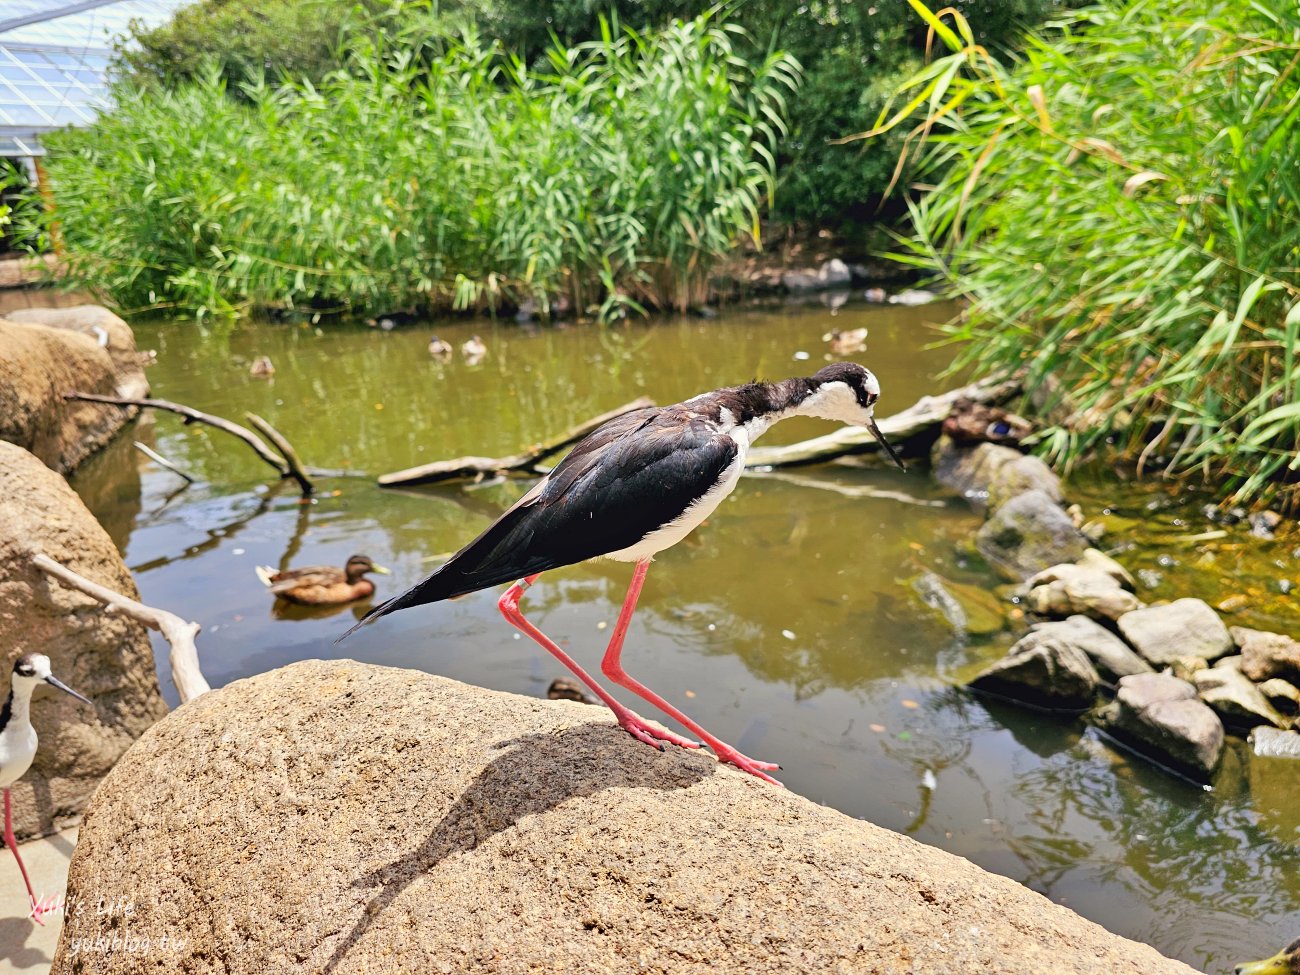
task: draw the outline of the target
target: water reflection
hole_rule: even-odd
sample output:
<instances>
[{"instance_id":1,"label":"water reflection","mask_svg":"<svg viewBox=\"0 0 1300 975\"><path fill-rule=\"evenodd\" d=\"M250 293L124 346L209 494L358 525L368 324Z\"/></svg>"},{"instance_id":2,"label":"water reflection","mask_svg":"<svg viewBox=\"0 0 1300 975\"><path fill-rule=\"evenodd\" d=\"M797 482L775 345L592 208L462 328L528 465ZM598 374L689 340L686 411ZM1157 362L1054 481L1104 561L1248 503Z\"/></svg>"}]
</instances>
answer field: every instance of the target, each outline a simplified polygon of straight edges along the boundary
<instances>
[{"instance_id":1,"label":"water reflection","mask_svg":"<svg viewBox=\"0 0 1300 975\"><path fill-rule=\"evenodd\" d=\"M839 464L745 480L702 530L655 561L627 642L627 667L725 741L783 764L786 784L807 796L957 853L1026 883L1114 930L1200 966L1265 955L1290 938L1300 903L1296 785L1245 758L1208 794L1109 749L1079 722L979 700L948 686L981 660L1001 653L1007 636L969 642L919 602L911 582L921 570L987 589L997 584L967 548L980 516L931 485L924 474ZM429 329L247 327L206 334L191 326L143 327L137 341L160 352L150 375L157 394L236 419L251 409L286 433L307 463L372 475L454 455L503 455L643 393L667 403L725 383L811 372L822 356L830 312L817 307L619 328L520 329L477 325L490 352L477 366L428 357ZM491 592L392 616L334 646L355 613L281 615L253 572L256 565L338 564L360 551L395 570L378 582L381 599L416 581L485 527L529 486L523 480L385 492L368 477L324 478L316 502L305 506L244 448L223 434L157 418L157 447L203 480L168 502L176 481L122 442L76 480L137 573L146 600L203 623L203 667L215 685L308 657L342 656L426 670L480 685L540 696L562 669L500 619ZM598 662L628 582L630 566L599 562L548 573L527 595L528 616L586 665ZM925 348L944 309L844 306L835 326L870 329L863 360L883 378L885 414L934 389L947 353ZM1145 511L1147 493L1108 484L1083 488L1086 507ZM763 442L799 439L828 429L815 421L790 421ZM270 381L249 378L247 362L269 355L278 369ZM1149 518L1154 531L1190 532L1164 510ZM439 324L437 334L458 347L472 326Z\"/></svg>"}]
</instances>

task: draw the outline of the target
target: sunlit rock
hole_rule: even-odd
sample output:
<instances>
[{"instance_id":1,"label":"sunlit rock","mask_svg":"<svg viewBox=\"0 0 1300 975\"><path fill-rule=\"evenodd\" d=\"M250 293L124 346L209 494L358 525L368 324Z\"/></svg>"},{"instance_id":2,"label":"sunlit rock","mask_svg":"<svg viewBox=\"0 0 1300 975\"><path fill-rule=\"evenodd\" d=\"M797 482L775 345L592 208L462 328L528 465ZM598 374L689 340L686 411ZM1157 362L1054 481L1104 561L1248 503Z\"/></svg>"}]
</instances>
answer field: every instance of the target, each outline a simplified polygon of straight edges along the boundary
<instances>
[{"instance_id":1,"label":"sunlit rock","mask_svg":"<svg viewBox=\"0 0 1300 975\"><path fill-rule=\"evenodd\" d=\"M1241 649L1243 672L1252 680L1261 681L1276 677L1295 683L1300 683L1300 643L1286 635L1256 630L1244 627L1232 627L1231 637Z\"/></svg>"},{"instance_id":2,"label":"sunlit rock","mask_svg":"<svg viewBox=\"0 0 1300 975\"><path fill-rule=\"evenodd\" d=\"M1252 731L1250 738L1256 756L1263 758L1283 758L1300 760L1300 732L1280 730L1262 725ZM1288 797L1288 802L1294 803L1295 792Z\"/></svg>"},{"instance_id":3,"label":"sunlit rock","mask_svg":"<svg viewBox=\"0 0 1300 975\"><path fill-rule=\"evenodd\" d=\"M52 972L284 975L312 973L704 973L770 975L787 972L1105 975L1192 975L1190 968L1107 932L1038 894L961 859L721 766L708 754L671 747L661 753L618 731L604 709L488 691L425 674L342 661L306 661L229 685L192 701L158 724L126 755L98 791L80 832L69 875L68 899L87 906L68 915ZM166 944L166 951L75 951L115 932ZM95 910L97 904L129 906L130 913Z\"/></svg>"},{"instance_id":4,"label":"sunlit rock","mask_svg":"<svg viewBox=\"0 0 1300 975\"><path fill-rule=\"evenodd\" d=\"M1222 722L1212 709L1197 697L1196 689L1189 683L1164 674L1139 674L1122 678L1119 682L1116 700L1101 713L1101 722L1107 731L1128 746L1162 764L1202 780L1207 780L1217 768L1222 757L1225 739Z\"/></svg>"},{"instance_id":5,"label":"sunlit rock","mask_svg":"<svg viewBox=\"0 0 1300 975\"><path fill-rule=\"evenodd\" d=\"M1291 721L1276 710L1256 685L1235 668L1217 666L1196 672L1191 679L1201 698L1214 709L1229 729L1245 731L1262 724L1283 728L1289 727Z\"/></svg>"},{"instance_id":6,"label":"sunlit rock","mask_svg":"<svg viewBox=\"0 0 1300 975\"><path fill-rule=\"evenodd\" d=\"M1052 567L1031 577L1028 584L1032 587L1027 596L1028 609L1040 615L1059 618L1079 614L1112 621L1140 607L1141 603L1132 593L1124 589L1114 576L1099 569L1081 565L1067 563Z\"/></svg>"},{"instance_id":7,"label":"sunlit rock","mask_svg":"<svg viewBox=\"0 0 1300 975\"><path fill-rule=\"evenodd\" d=\"M1300 688L1288 681L1278 678L1271 678L1262 682L1258 686L1260 691L1274 708L1282 714L1293 717L1300 714Z\"/></svg>"},{"instance_id":8,"label":"sunlit rock","mask_svg":"<svg viewBox=\"0 0 1300 975\"><path fill-rule=\"evenodd\" d=\"M996 509L1020 494L1035 490L1041 491L1058 504L1064 499L1060 478L1039 458L1021 454L1015 459L999 467L989 486L988 493L988 505L990 509Z\"/></svg>"},{"instance_id":9,"label":"sunlit rock","mask_svg":"<svg viewBox=\"0 0 1300 975\"><path fill-rule=\"evenodd\" d=\"M1049 638L1054 641L1069 643L1086 654L1101 673L1115 679L1132 674L1153 672L1153 668L1143 660L1118 637L1095 621L1083 615L1073 615L1064 620L1035 624L1029 634L1021 640L1022 644L1034 638Z\"/></svg>"},{"instance_id":10,"label":"sunlit rock","mask_svg":"<svg viewBox=\"0 0 1300 975\"><path fill-rule=\"evenodd\" d=\"M1001 467L1024 456L1010 447L986 443L975 446L958 446L949 437L940 437L932 452L932 475L941 484L956 491L969 500L981 504L987 502L990 485Z\"/></svg>"},{"instance_id":11,"label":"sunlit rock","mask_svg":"<svg viewBox=\"0 0 1300 975\"><path fill-rule=\"evenodd\" d=\"M1039 631L1028 635L1011 648L1006 657L994 663L979 674L968 684L972 688L1027 702L1036 706L1062 710L1085 710L1093 704L1101 679L1089 657L1070 639Z\"/></svg>"},{"instance_id":12,"label":"sunlit rock","mask_svg":"<svg viewBox=\"0 0 1300 975\"><path fill-rule=\"evenodd\" d=\"M1230 653L1234 645L1228 630L1216 612L1201 599L1183 598L1169 603L1135 610L1120 617L1117 622L1120 632L1132 647L1148 661L1158 666L1168 664L1180 657L1198 657L1211 662Z\"/></svg>"}]
</instances>

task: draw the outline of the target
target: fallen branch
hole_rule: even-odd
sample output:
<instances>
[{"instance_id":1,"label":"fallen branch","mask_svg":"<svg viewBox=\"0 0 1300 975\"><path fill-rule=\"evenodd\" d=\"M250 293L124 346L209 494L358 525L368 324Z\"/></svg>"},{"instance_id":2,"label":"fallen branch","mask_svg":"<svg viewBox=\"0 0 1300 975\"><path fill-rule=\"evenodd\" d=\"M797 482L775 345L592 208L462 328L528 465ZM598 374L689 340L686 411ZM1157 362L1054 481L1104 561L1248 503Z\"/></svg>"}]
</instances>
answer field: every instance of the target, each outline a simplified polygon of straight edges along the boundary
<instances>
[{"instance_id":1,"label":"fallen branch","mask_svg":"<svg viewBox=\"0 0 1300 975\"><path fill-rule=\"evenodd\" d=\"M283 456L288 468L289 475L299 484L303 497L308 497L314 493L315 488L293 447L283 435L267 421L256 414L248 412L244 415L249 423L260 433L268 439Z\"/></svg>"},{"instance_id":2,"label":"fallen branch","mask_svg":"<svg viewBox=\"0 0 1300 975\"><path fill-rule=\"evenodd\" d=\"M1019 386L1015 381L992 382L984 381L935 396L925 396L907 409L878 421L879 429L892 444L900 444L937 426L946 418L955 401L964 397L980 403L997 403L1007 400ZM870 432L860 427L844 427L830 434L786 446L754 447L745 461L748 469L764 469L826 462L850 454L856 454L881 449Z\"/></svg>"},{"instance_id":3,"label":"fallen branch","mask_svg":"<svg viewBox=\"0 0 1300 975\"><path fill-rule=\"evenodd\" d=\"M162 467L176 474L190 484L195 483L195 478L151 448L139 441L134 441L133 445L146 456Z\"/></svg>"},{"instance_id":4,"label":"fallen branch","mask_svg":"<svg viewBox=\"0 0 1300 975\"><path fill-rule=\"evenodd\" d=\"M107 612L118 612L152 629L159 631L171 646L170 662L173 679L183 704L212 689L200 671L195 639L201 628L198 623L185 621L172 613L146 606L82 576L43 554L33 556L33 563L38 569L104 604Z\"/></svg>"},{"instance_id":5,"label":"fallen branch","mask_svg":"<svg viewBox=\"0 0 1300 975\"><path fill-rule=\"evenodd\" d=\"M309 480L304 483L295 476L290 462L278 455L260 438L252 431L227 419L202 412L187 406L166 400L122 398L81 392L64 393L64 399L100 403L124 407L136 407L162 410L178 414L186 425L196 422L207 424L235 436L250 446L258 457L274 469L281 478L292 478L298 480L304 496L310 495L313 489Z\"/></svg>"},{"instance_id":6,"label":"fallen branch","mask_svg":"<svg viewBox=\"0 0 1300 975\"><path fill-rule=\"evenodd\" d=\"M773 480L793 485L798 487L825 490L852 499L886 500L923 507L943 508L948 506L947 500L922 498L905 492L888 490L866 485L845 484L812 475L803 475L785 471L751 471L748 476Z\"/></svg>"},{"instance_id":7,"label":"fallen branch","mask_svg":"<svg viewBox=\"0 0 1300 975\"><path fill-rule=\"evenodd\" d=\"M496 458L470 456L435 462L382 475L378 479L379 486L390 487L434 483L460 479L470 479L507 473L537 473L536 466L545 459L581 439L601 425L625 413L654 405L652 400L643 397L608 412L589 419L557 435L514 455Z\"/></svg>"}]
</instances>

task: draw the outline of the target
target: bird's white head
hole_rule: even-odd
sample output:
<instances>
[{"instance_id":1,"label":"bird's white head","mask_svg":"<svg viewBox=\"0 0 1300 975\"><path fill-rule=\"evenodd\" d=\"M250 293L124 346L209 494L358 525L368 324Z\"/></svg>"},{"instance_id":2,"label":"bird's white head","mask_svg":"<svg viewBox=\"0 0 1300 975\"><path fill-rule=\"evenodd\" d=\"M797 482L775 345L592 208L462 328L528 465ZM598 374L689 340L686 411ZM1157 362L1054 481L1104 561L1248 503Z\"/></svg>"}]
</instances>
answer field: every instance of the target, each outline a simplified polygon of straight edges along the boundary
<instances>
[{"instance_id":1,"label":"bird's white head","mask_svg":"<svg viewBox=\"0 0 1300 975\"><path fill-rule=\"evenodd\" d=\"M15 662L12 674L12 684L15 695L23 691L28 697L37 684L45 682L71 695L88 704L92 703L91 701L53 676L50 661L46 655L38 653L28 653L19 657Z\"/></svg>"},{"instance_id":2,"label":"bird's white head","mask_svg":"<svg viewBox=\"0 0 1300 975\"><path fill-rule=\"evenodd\" d=\"M821 369L811 378L816 388L804 403L803 411L822 418L867 427L900 469L905 469L901 460L890 444L886 441L874 418L874 410L881 392L879 382L871 371L858 364L850 362L836 362Z\"/></svg>"}]
</instances>

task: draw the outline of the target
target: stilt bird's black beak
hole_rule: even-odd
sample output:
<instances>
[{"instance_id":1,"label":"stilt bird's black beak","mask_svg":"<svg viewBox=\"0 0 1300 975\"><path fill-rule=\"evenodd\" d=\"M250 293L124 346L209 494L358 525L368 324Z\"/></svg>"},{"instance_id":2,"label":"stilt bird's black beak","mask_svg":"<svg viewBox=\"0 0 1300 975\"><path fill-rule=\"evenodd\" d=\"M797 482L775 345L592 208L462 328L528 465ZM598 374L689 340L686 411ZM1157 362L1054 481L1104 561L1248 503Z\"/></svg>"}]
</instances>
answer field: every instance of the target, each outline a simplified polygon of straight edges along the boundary
<instances>
[{"instance_id":1,"label":"stilt bird's black beak","mask_svg":"<svg viewBox=\"0 0 1300 975\"><path fill-rule=\"evenodd\" d=\"M92 701L68 686L53 676L47 676L44 681L55 687L88 704L94 705Z\"/></svg>"},{"instance_id":2,"label":"stilt bird's black beak","mask_svg":"<svg viewBox=\"0 0 1300 975\"><path fill-rule=\"evenodd\" d=\"M906 472L906 468L903 462L893 447L889 444L873 418L868 420L866 426L875 438L889 455L894 462L902 471Z\"/></svg>"}]
</instances>

